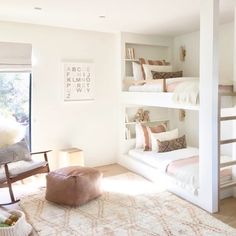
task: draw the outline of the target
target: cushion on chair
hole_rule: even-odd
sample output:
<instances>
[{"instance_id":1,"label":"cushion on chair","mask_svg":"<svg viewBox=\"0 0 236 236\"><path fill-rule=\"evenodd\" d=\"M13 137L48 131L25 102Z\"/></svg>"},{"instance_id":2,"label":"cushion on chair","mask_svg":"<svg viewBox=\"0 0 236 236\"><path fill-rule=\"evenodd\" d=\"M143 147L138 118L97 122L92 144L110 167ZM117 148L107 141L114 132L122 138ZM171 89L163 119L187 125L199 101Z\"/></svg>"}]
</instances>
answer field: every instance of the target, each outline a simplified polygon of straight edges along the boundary
<instances>
[{"instance_id":1,"label":"cushion on chair","mask_svg":"<svg viewBox=\"0 0 236 236\"><path fill-rule=\"evenodd\" d=\"M76 206L81 205L93 199L98 197L102 194L101 183L102 177L102 173L93 168L75 166L69 167L64 168L51 172L47 175L47 184L46 199L49 201L60 204L64 204L72 206Z\"/></svg>"},{"instance_id":2,"label":"cushion on chair","mask_svg":"<svg viewBox=\"0 0 236 236\"><path fill-rule=\"evenodd\" d=\"M37 168L42 167L47 165L47 162L45 161L32 160L30 161L21 161L10 163L8 165L10 176L11 177L13 177L20 174ZM5 171L4 166L1 166L0 169L0 181L6 180Z\"/></svg>"},{"instance_id":3,"label":"cushion on chair","mask_svg":"<svg viewBox=\"0 0 236 236\"><path fill-rule=\"evenodd\" d=\"M31 160L31 156L27 145L24 139L23 140L19 142L8 146L3 148L0 148L0 165L4 163L5 162L12 162L24 160Z\"/></svg>"}]
</instances>

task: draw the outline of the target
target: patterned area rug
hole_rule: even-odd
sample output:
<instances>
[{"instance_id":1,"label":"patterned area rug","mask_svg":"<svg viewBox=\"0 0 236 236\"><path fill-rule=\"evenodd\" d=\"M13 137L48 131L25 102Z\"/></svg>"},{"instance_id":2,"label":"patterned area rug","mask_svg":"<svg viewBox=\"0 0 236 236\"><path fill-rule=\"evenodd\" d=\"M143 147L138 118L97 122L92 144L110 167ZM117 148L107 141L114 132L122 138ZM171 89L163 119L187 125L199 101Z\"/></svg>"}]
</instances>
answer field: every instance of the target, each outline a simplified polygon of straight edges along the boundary
<instances>
[{"instance_id":1,"label":"patterned area rug","mask_svg":"<svg viewBox=\"0 0 236 236\"><path fill-rule=\"evenodd\" d=\"M76 208L52 204L44 199L45 191L23 198L21 202L21 206L25 212L30 222L40 236L101 236L155 236L153 235L168 236L182 235L191 236L221 236L226 235L231 236L236 235L236 231L232 228L216 219L202 210L166 191L162 191L152 183L137 175L130 173L126 173L118 176L110 177L104 179L104 187L105 191L103 196L84 205Z\"/></svg>"}]
</instances>

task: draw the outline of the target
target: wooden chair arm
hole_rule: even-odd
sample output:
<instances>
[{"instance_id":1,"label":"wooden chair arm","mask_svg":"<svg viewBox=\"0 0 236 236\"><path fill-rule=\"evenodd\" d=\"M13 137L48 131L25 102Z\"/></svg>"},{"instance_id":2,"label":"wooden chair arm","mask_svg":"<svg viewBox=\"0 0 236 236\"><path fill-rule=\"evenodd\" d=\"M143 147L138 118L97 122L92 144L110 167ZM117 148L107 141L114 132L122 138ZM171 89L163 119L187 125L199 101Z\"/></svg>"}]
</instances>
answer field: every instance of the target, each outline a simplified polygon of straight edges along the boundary
<instances>
[{"instance_id":1,"label":"wooden chair arm","mask_svg":"<svg viewBox=\"0 0 236 236\"><path fill-rule=\"evenodd\" d=\"M45 151L35 152L30 153L31 155L44 154L45 154L52 151L53 150L49 150Z\"/></svg>"},{"instance_id":2,"label":"wooden chair arm","mask_svg":"<svg viewBox=\"0 0 236 236\"><path fill-rule=\"evenodd\" d=\"M6 165L15 161L5 161L7 162L2 162L1 161L0 166L2 165Z\"/></svg>"},{"instance_id":3,"label":"wooden chair arm","mask_svg":"<svg viewBox=\"0 0 236 236\"><path fill-rule=\"evenodd\" d=\"M44 159L48 164L48 158L47 153L53 151L51 150L46 150L48 151L35 152L31 153L31 155L35 155L42 154L44 155ZM49 166L48 168L48 173L49 171Z\"/></svg>"}]
</instances>

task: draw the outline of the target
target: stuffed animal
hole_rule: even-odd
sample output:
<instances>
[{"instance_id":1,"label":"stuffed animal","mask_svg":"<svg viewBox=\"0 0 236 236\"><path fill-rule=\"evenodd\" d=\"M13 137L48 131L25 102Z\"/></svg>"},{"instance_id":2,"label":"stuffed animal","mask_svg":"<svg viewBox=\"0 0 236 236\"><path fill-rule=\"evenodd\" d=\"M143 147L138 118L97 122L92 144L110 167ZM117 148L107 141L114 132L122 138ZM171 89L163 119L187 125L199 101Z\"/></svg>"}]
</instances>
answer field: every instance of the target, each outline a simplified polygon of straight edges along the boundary
<instances>
[{"instance_id":1,"label":"stuffed animal","mask_svg":"<svg viewBox=\"0 0 236 236\"><path fill-rule=\"evenodd\" d=\"M150 117L149 116L150 111L146 110L143 112L143 121L150 121Z\"/></svg>"},{"instance_id":2,"label":"stuffed animal","mask_svg":"<svg viewBox=\"0 0 236 236\"><path fill-rule=\"evenodd\" d=\"M139 122L143 121L143 114L144 112L142 108L138 109L138 110L136 114L135 113L134 121Z\"/></svg>"}]
</instances>

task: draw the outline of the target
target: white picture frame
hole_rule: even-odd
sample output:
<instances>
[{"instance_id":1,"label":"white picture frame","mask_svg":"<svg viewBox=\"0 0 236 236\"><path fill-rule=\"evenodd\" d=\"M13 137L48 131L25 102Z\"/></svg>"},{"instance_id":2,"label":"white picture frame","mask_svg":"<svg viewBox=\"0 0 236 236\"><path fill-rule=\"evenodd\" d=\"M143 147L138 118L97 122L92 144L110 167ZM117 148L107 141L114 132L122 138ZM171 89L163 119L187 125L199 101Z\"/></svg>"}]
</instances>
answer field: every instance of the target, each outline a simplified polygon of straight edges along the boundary
<instances>
[{"instance_id":1,"label":"white picture frame","mask_svg":"<svg viewBox=\"0 0 236 236\"><path fill-rule=\"evenodd\" d=\"M95 99L94 94L95 87L94 80L94 63L92 62L63 62L63 68L64 90L64 100L65 102L72 101L82 101L93 100Z\"/></svg>"}]
</instances>

